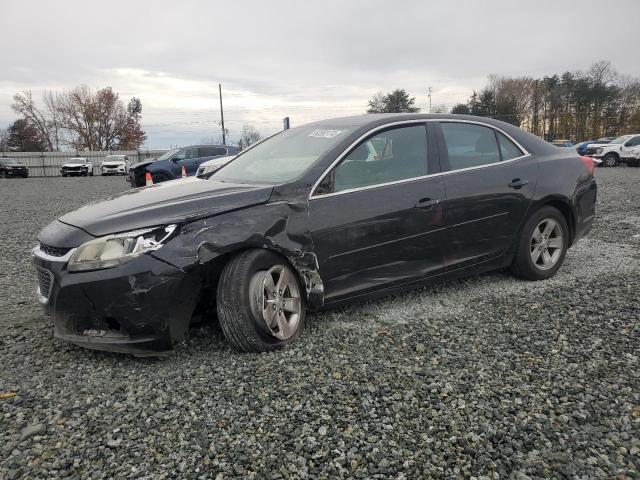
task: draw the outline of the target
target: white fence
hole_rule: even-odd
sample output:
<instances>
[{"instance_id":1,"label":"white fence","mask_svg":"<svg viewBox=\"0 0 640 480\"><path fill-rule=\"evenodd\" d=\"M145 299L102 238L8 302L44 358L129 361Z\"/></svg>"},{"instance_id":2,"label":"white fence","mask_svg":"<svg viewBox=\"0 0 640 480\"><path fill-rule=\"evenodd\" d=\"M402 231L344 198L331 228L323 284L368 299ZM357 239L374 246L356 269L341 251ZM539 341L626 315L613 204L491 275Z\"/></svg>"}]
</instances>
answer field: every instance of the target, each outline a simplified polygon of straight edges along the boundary
<instances>
[{"instance_id":1,"label":"white fence","mask_svg":"<svg viewBox=\"0 0 640 480\"><path fill-rule=\"evenodd\" d=\"M77 151L55 152L0 152L0 158L13 158L29 167L29 176L42 177L60 176L60 167L74 157L84 157L90 160L94 166L96 174L102 162L107 155L115 154L128 156L130 164L145 160L151 158L156 158L168 150L133 150L131 151Z\"/></svg>"}]
</instances>

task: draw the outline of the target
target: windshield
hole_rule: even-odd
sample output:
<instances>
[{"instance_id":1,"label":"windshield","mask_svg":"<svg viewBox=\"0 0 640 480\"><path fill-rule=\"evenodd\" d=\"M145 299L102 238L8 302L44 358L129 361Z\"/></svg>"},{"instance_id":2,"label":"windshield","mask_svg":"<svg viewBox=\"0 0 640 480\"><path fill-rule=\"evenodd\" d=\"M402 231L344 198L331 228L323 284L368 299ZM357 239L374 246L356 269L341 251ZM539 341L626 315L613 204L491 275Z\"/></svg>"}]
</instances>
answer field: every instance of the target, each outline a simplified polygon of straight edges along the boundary
<instances>
[{"instance_id":1,"label":"windshield","mask_svg":"<svg viewBox=\"0 0 640 480\"><path fill-rule=\"evenodd\" d=\"M258 144L246 152L242 153L229 164L214 174L211 178L215 180L242 183L282 183L293 180L301 175L322 155L342 140L352 131L354 127L332 127L304 126L284 131Z\"/></svg>"},{"instance_id":2,"label":"windshield","mask_svg":"<svg viewBox=\"0 0 640 480\"><path fill-rule=\"evenodd\" d=\"M81 164L85 164L85 159L71 159L69 162L69 164L74 164L72 165Z\"/></svg>"},{"instance_id":3,"label":"windshield","mask_svg":"<svg viewBox=\"0 0 640 480\"><path fill-rule=\"evenodd\" d=\"M622 136L615 139L610 142L612 144L617 144L624 143L627 139L631 137L630 135L625 135L627 136Z\"/></svg>"},{"instance_id":4,"label":"windshield","mask_svg":"<svg viewBox=\"0 0 640 480\"><path fill-rule=\"evenodd\" d=\"M3 164L18 164L18 163L15 159L9 158L2 158L4 159L0 159L0 163Z\"/></svg>"},{"instance_id":5,"label":"windshield","mask_svg":"<svg viewBox=\"0 0 640 480\"><path fill-rule=\"evenodd\" d=\"M109 161L113 162L120 161L124 161L124 156L116 155L109 155L105 157L105 161Z\"/></svg>"},{"instance_id":6,"label":"windshield","mask_svg":"<svg viewBox=\"0 0 640 480\"><path fill-rule=\"evenodd\" d=\"M170 158L177 153L181 149L173 149L175 150L171 150L163 154L156 159L156 161L166 160Z\"/></svg>"}]
</instances>

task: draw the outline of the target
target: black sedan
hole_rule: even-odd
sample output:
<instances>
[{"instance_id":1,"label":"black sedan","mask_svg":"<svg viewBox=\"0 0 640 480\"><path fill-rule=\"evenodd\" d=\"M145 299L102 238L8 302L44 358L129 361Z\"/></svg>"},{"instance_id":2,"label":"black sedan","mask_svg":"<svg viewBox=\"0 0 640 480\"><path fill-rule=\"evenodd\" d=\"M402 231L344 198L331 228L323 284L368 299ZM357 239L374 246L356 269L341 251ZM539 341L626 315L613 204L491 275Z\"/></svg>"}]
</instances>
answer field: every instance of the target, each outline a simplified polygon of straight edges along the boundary
<instances>
[{"instance_id":1,"label":"black sedan","mask_svg":"<svg viewBox=\"0 0 640 480\"><path fill-rule=\"evenodd\" d=\"M5 158L0 158L0 178L16 177L27 178L29 175L29 171L27 166L23 164L12 158Z\"/></svg>"},{"instance_id":2,"label":"black sedan","mask_svg":"<svg viewBox=\"0 0 640 480\"><path fill-rule=\"evenodd\" d=\"M186 337L193 318L207 311L216 316L228 341L241 351L267 351L283 346L300 336L307 310L328 307L420 286L425 283L507 267L524 280L542 280L553 276L562 264L567 250L590 230L595 214L596 190L592 160L579 157L573 149L559 149L507 123L476 117L452 115L392 114L359 116L324 121L284 131L247 150L207 180L187 179L136 189L63 215L42 231L32 256L39 276L38 296L45 309L53 315L56 336L86 347L145 355L169 351L174 343Z\"/></svg>"}]
</instances>

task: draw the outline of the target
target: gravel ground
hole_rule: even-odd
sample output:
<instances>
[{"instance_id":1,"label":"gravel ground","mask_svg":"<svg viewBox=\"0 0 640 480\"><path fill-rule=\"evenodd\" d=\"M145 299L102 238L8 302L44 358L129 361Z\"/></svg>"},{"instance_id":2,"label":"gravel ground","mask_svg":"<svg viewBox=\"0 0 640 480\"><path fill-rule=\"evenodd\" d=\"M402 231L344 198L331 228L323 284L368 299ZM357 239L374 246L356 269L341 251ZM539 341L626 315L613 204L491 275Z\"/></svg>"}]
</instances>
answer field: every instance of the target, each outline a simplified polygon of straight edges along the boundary
<instances>
[{"instance_id":1,"label":"gravel ground","mask_svg":"<svg viewBox=\"0 0 640 480\"><path fill-rule=\"evenodd\" d=\"M34 274L28 258L36 233L56 216L89 201L127 188L122 178L4 180L0 185L0 293L0 478L297 478L301 477L526 479L531 478L640 478L640 237L640 178L640 169L599 169L599 215L592 234L569 252L564 266L553 280L533 283L516 280L502 271L311 316L300 341L286 350L267 354L239 354L231 351L214 328L201 327L167 359L144 359L85 350L54 340L51 323L33 299Z\"/></svg>"}]
</instances>

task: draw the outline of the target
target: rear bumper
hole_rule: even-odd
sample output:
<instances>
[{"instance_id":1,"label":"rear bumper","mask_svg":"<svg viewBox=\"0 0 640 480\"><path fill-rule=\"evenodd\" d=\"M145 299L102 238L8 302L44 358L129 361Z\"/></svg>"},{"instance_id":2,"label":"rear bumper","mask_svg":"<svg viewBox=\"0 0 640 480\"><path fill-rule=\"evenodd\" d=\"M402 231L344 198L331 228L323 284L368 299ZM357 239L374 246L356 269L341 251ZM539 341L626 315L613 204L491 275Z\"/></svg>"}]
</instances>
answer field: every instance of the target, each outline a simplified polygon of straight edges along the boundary
<instances>
[{"instance_id":1,"label":"rear bumper","mask_svg":"<svg viewBox=\"0 0 640 480\"><path fill-rule=\"evenodd\" d=\"M143 255L119 267L97 271L69 273L66 268L66 261L52 260L36 248L32 253L32 263L42 272L49 272L50 284L45 292L38 288L38 297L46 312L53 317L55 337L86 348L145 356L162 355L171 350L175 342L186 338L192 315L199 297L200 278L196 273L188 274L149 255Z\"/></svg>"},{"instance_id":2,"label":"rear bumper","mask_svg":"<svg viewBox=\"0 0 640 480\"><path fill-rule=\"evenodd\" d=\"M592 177L590 181L582 185L577 189L574 200L575 230L572 243L574 244L589 233L592 227L596 214L597 186L596 180Z\"/></svg>"}]
</instances>

